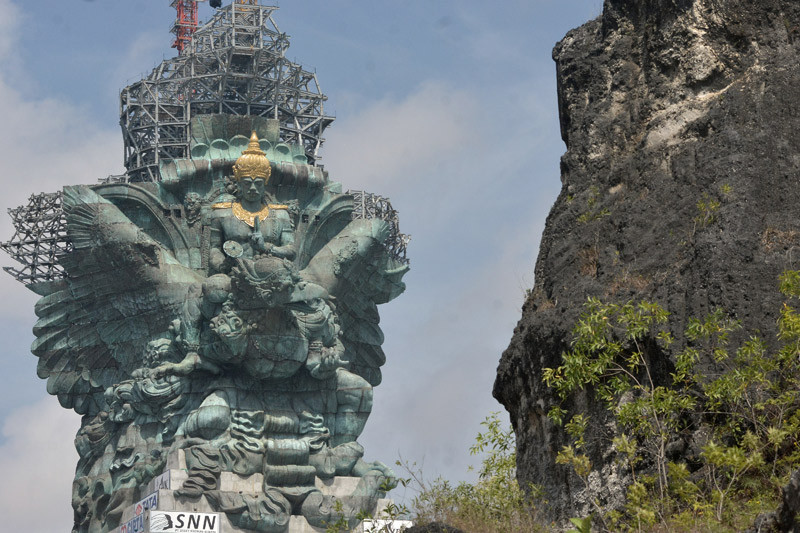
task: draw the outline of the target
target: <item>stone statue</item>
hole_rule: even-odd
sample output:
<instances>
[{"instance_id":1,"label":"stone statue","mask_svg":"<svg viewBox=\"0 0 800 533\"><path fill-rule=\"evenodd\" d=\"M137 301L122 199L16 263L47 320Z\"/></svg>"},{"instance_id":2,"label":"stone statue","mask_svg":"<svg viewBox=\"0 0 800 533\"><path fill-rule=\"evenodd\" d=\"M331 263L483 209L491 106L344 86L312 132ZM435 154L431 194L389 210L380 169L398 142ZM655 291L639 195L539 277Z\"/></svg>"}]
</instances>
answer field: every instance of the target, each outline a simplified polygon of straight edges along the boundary
<instances>
[{"instance_id":1,"label":"stone statue","mask_svg":"<svg viewBox=\"0 0 800 533\"><path fill-rule=\"evenodd\" d=\"M64 225L72 250L59 256L65 277L32 286L39 294L33 351L39 358L38 373L63 406L84 415L75 443L80 455L73 490L76 532L110 531L124 523L126 509L148 496L148 488L161 473L183 470L182 477L171 488L176 505L217 512L241 531L286 532L292 516L303 516L312 526L323 527L343 516L353 525L360 510L370 511L396 480L385 464L365 462L358 440L370 412L384 357L376 305L391 300L405 290L401 279L409 266L393 254L388 243L397 228L380 216L360 216L352 194L343 194L321 169L300 163L270 161L267 155L281 148L269 120L252 118L249 140L242 129L225 143L245 148L236 159L202 155L161 164L161 182L65 187L62 198ZM346 494L335 497L319 488L337 476L354 479ZM211 132L236 129L222 115L202 117ZM219 145L220 139L193 140L196 145Z\"/></svg>"}]
</instances>

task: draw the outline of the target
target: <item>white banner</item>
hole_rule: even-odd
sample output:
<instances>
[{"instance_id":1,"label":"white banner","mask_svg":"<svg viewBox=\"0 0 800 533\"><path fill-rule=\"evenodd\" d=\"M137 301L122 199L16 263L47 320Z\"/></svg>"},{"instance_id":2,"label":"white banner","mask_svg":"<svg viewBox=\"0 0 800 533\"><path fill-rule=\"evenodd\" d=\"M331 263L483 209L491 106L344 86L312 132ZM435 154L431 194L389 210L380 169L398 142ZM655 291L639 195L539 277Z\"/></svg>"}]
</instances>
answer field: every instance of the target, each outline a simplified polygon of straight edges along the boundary
<instances>
[{"instance_id":1,"label":"white banner","mask_svg":"<svg viewBox=\"0 0 800 533\"><path fill-rule=\"evenodd\" d=\"M147 510L152 510L156 508L158 504L158 491L152 493L142 500L135 505L135 515L137 516L143 514Z\"/></svg>"},{"instance_id":2,"label":"white banner","mask_svg":"<svg viewBox=\"0 0 800 533\"><path fill-rule=\"evenodd\" d=\"M152 491L157 491L163 489L167 490L171 489L171 483L170 472L168 469L166 472L154 478L150 483L153 487Z\"/></svg>"},{"instance_id":3,"label":"white banner","mask_svg":"<svg viewBox=\"0 0 800 533\"><path fill-rule=\"evenodd\" d=\"M121 525L119 529L119 533L140 533L144 532L144 515L138 515L133 518L125 524Z\"/></svg>"},{"instance_id":4,"label":"white banner","mask_svg":"<svg viewBox=\"0 0 800 533\"><path fill-rule=\"evenodd\" d=\"M219 519L219 515L215 514L188 512L179 512L149 511L149 517L148 522L149 526L148 533L155 533L166 532L173 533L220 533Z\"/></svg>"}]
</instances>

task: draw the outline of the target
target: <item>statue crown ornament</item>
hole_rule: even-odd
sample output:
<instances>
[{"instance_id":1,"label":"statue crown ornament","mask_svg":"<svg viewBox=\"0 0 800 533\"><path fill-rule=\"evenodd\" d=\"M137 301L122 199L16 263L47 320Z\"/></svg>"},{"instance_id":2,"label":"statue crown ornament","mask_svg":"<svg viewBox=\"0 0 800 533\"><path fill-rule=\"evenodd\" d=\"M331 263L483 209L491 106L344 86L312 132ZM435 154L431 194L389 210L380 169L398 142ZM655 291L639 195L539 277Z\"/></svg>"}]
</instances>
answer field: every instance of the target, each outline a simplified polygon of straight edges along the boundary
<instances>
[{"instance_id":1,"label":"statue crown ornament","mask_svg":"<svg viewBox=\"0 0 800 533\"><path fill-rule=\"evenodd\" d=\"M233 167L234 174L233 177L236 182L246 177L255 179L258 178L264 179L267 183L271 174L271 169L270 162L265 153L260 148L258 134L253 130L248 147L237 160Z\"/></svg>"}]
</instances>

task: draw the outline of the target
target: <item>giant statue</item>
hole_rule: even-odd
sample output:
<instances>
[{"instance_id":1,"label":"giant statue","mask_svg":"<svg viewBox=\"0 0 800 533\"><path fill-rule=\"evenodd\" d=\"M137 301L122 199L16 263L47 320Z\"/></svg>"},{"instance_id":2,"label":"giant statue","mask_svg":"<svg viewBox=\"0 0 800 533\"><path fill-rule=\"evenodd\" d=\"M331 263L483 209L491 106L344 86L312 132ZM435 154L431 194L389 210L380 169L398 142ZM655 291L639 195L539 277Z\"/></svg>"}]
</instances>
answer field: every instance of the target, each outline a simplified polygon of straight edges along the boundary
<instances>
[{"instance_id":1,"label":"giant statue","mask_svg":"<svg viewBox=\"0 0 800 533\"><path fill-rule=\"evenodd\" d=\"M210 22L183 35L178 54L120 93L126 173L90 186L68 186L59 192L32 196L30 205L10 210L17 233L0 246L23 266L5 269L39 295L32 353L38 357L38 374L61 405L83 416L75 441L79 457L72 494L75 533L174 531L168 524L194 521L196 531L288 533L323 530L331 523L355 525L361 512L374 513L397 480L383 463L365 461L359 439L369 416L385 357L377 307L403 293L408 237L399 232L397 215L385 198L359 191L346 193L317 162L323 131L334 119L325 115L315 75L286 59L287 36L272 21L273 8L252 0L237 0L219 9Z\"/></svg>"},{"instance_id":2,"label":"giant statue","mask_svg":"<svg viewBox=\"0 0 800 533\"><path fill-rule=\"evenodd\" d=\"M360 215L354 194L343 194L318 166L270 162L266 151L278 144L270 119L249 119L250 137L238 134L226 142L230 152L243 147L238 158L172 160L162 168L163 181L144 184L120 183L65 187L60 197L63 229L70 247L57 258L64 271L63 278L30 285L39 295L33 352L39 359L38 373L63 406L84 416L75 443L80 456L72 491L76 533L110 531L127 522L126 510L159 488L152 483L167 472L168 496L176 509L199 509L223 514L228 523L242 531L285 532L292 516L303 516L311 526L322 527L341 518L353 523L361 511L371 512L396 479L384 464L364 461L358 439L369 415L384 358L376 305L391 300L405 289L401 279L408 267L386 244L393 230L390 220ZM325 492L325 483L340 477L353 480L344 494ZM238 124L221 115L202 119L229 132Z\"/></svg>"}]
</instances>

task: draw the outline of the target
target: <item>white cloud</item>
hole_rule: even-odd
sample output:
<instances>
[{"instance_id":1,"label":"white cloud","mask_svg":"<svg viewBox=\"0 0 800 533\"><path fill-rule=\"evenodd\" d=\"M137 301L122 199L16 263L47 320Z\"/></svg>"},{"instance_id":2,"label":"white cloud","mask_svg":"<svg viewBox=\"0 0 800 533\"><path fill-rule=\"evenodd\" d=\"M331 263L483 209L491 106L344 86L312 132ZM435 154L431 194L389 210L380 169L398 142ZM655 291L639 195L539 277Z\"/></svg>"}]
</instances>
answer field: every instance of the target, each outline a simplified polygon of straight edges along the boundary
<instances>
[{"instance_id":1,"label":"white cloud","mask_svg":"<svg viewBox=\"0 0 800 533\"><path fill-rule=\"evenodd\" d=\"M3 126L0 130L0 169L5 201L20 201L33 192L58 190L64 184L79 183L93 183L115 171L119 172L122 160L122 148L121 135L115 128L102 128L85 119L85 113L67 102L55 99L31 100L17 90L1 69L0 72L0 114L3 118Z\"/></svg>"},{"instance_id":2,"label":"white cloud","mask_svg":"<svg viewBox=\"0 0 800 533\"><path fill-rule=\"evenodd\" d=\"M3 481L0 485L0 513L4 531L26 531L30 532L63 531L72 523L71 486L77 460L77 454L73 445L73 438L80 424L79 416L62 408L54 398L45 398L39 403L19 409L5 419L2 431L6 441L0 448L0 470L3 474Z\"/></svg>"},{"instance_id":3,"label":"white cloud","mask_svg":"<svg viewBox=\"0 0 800 533\"><path fill-rule=\"evenodd\" d=\"M0 0L0 163L0 185L3 191L2 210L25 204L32 193L57 191L66 184L91 183L121 169L122 151L119 129L99 127L86 117L87 113L64 100L30 98L17 81L26 74L13 56L23 12L8 0ZM56 398L47 397L35 404L13 409L19 400L12 396L15 386L6 387L2 403L5 415L0 450L0 470L3 474L3 482L0 486L0 513L3 530L40 532L65 530L72 523L71 486L77 458L72 442L79 423L77 415L60 407ZM33 305L37 297L3 272L0 276L0 320L30 316L30 326L34 322ZM9 365L13 372L2 377L16 384L29 380L44 391L44 384L32 376L12 375L17 367ZM13 233L10 217L0 215L0 240L8 240ZM14 351L18 343L10 342L0 352L5 361L26 356ZM14 265L13 261L3 253L2 265ZM19 365L19 372L31 372L30 365Z\"/></svg>"},{"instance_id":4,"label":"white cloud","mask_svg":"<svg viewBox=\"0 0 800 533\"><path fill-rule=\"evenodd\" d=\"M500 354L506 348L524 300L523 272L532 271L534 249L543 226L537 224L520 229L503 241L499 254L481 268L469 271L464 277L452 271L436 279L445 282L445 277L456 277L455 289L446 296L428 291L421 294L406 294L386 308L398 307L382 317L387 331L386 347L388 362L384 369L384 383L376 391L375 411L366 430L364 444L369 455L385 461L393 461L399 451L404 457L419 461L424 458L427 465L425 475L430 478L440 474L451 480L470 478L467 466L478 464L479 458L469 456L467 450L480 428L480 423L491 411L504 411L490 395ZM395 318L410 323L403 329L395 328ZM503 412L500 419L508 419Z\"/></svg>"},{"instance_id":5,"label":"white cloud","mask_svg":"<svg viewBox=\"0 0 800 533\"><path fill-rule=\"evenodd\" d=\"M550 167L533 165L532 154L542 149L544 125L554 117L539 102L540 95L550 87L533 79L504 88L502 93L503 109L481 107L482 98L470 88L455 89L444 83L425 83L406 98L364 103L362 112L338 121L330 131L324 154L327 169L348 188L362 188L389 196L400 213L401 228L414 236L409 251L412 262L407 293L381 309L388 363L383 367L384 382L375 392L375 409L362 439L369 457L392 463L398 453L411 460L425 460L428 478L440 474L455 480L471 477L466 467L479 461L467 453L482 421L491 411L504 411L491 396L496 367L520 314L525 289L532 285L534 259L546 212L558 189L556 157ZM502 116L509 108L516 112L507 120L487 120L488 116Z\"/></svg>"},{"instance_id":6,"label":"white cloud","mask_svg":"<svg viewBox=\"0 0 800 533\"><path fill-rule=\"evenodd\" d=\"M14 85L13 79L4 63L0 62L0 117L4 117L0 129L0 185L3 191L1 211L26 204L30 195L42 192L54 192L69 184L92 183L110 174L121 172L122 152L121 134L117 128L101 128L86 118L86 113L68 102L56 99L30 99ZM0 287L5 297L0 304L0 317L19 316L21 309L32 314L32 296L7 274L0 275ZM10 217L0 215L0 240L7 241L14 233ZM0 0L0 26L8 24L3 17L11 4L4 0ZM3 266L18 266L14 261L1 253L0 262ZM0 52L5 38L0 32ZM9 34L13 34L14 27L9 27Z\"/></svg>"},{"instance_id":7,"label":"white cloud","mask_svg":"<svg viewBox=\"0 0 800 533\"><path fill-rule=\"evenodd\" d=\"M141 33L129 44L125 53L112 73L106 78L107 86L108 95L117 95L121 88L142 79L160 62L159 57L163 60L165 37L161 28Z\"/></svg>"},{"instance_id":8,"label":"white cloud","mask_svg":"<svg viewBox=\"0 0 800 533\"><path fill-rule=\"evenodd\" d=\"M456 89L440 82L429 82L419 86L417 90L402 100L388 97L365 105L357 115L337 120L327 135L328 140L323 151L324 162L333 179L346 180L346 185L351 189L364 188L377 192L424 188L439 185L425 182L438 162L454 157L475 144L479 133L480 117L478 101L468 92ZM451 176L436 175L435 179L455 179Z\"/></svg>"},{"instance_id":9,"label":"white cloud","mask_svg":"<svg viewBox=\"0 0 800 533\"><path fill-rule=\"evenodd\" d=\"M21 16L18 8L9 0L0 0L0 61L9 56L17 36L19 20Z\"/></svg>"}]
</instances>

